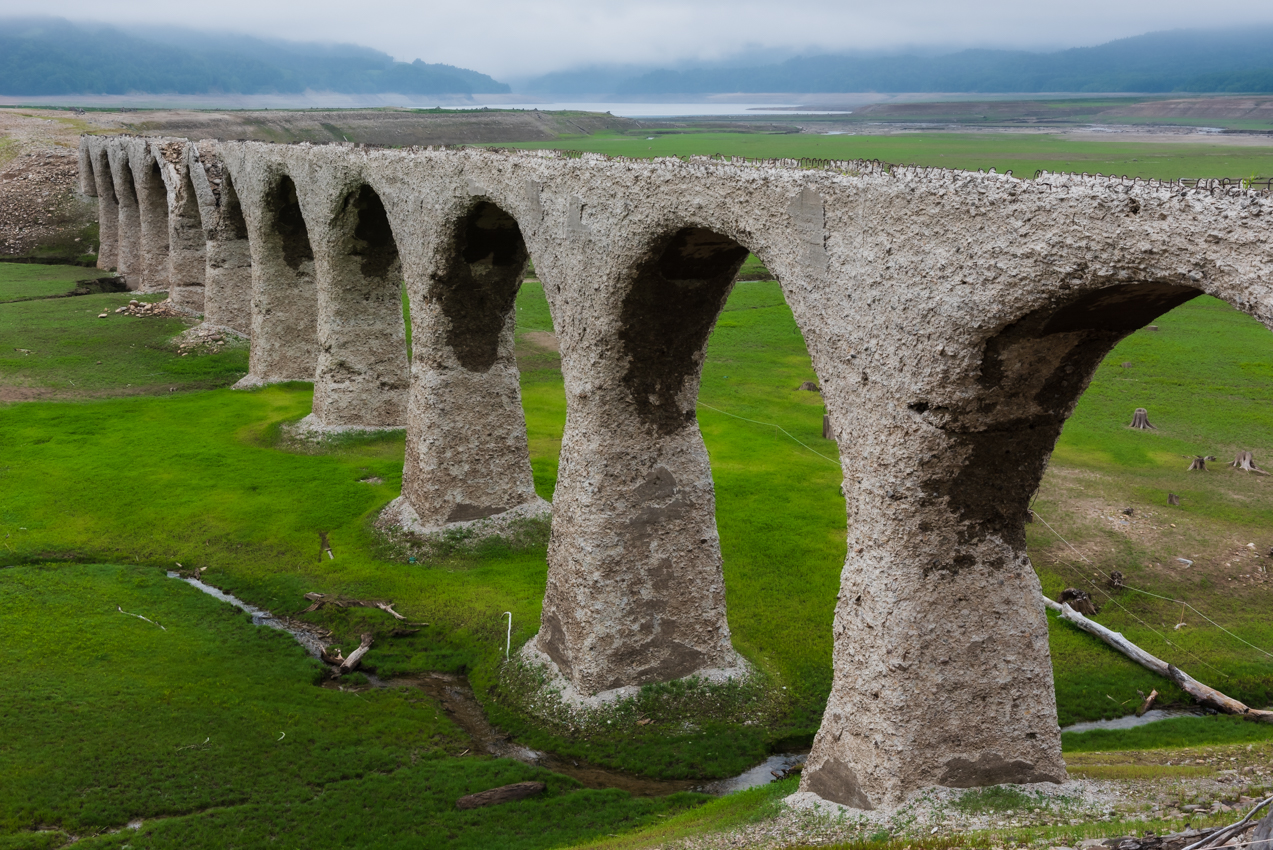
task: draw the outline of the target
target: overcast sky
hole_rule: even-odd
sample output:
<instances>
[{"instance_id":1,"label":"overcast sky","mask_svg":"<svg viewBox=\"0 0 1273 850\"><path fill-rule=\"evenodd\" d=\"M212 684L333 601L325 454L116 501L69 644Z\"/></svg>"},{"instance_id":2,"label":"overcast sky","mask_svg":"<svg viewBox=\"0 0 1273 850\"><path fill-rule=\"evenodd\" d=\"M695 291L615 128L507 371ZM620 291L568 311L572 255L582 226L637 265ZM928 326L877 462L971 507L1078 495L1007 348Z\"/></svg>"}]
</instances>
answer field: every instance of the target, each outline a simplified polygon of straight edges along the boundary
<instances>
[{"instance_id":1,"label":"overcast sky","mask_svg":"<svg viewBox=\"0 0 1273 850\"><path fill-rule=\"evenodd\" d=\"M769 3L712 0L416 0L228 0L194 5L154 0L2 0L0 14L56 15L78 20L93 19L117 24L140 23L237 30L256 35L291 39L354 42L383 50L404 61L420 59L472 68L504 80L595 63L667 64L734 57L751 46L806 52L936 45L1041 48L1084 46L1161 29L1273 23L1273 4L1267 0L1080 0L1044 3L1021 0L892 0L789 0Z\"/></svg>"}]
</instances>

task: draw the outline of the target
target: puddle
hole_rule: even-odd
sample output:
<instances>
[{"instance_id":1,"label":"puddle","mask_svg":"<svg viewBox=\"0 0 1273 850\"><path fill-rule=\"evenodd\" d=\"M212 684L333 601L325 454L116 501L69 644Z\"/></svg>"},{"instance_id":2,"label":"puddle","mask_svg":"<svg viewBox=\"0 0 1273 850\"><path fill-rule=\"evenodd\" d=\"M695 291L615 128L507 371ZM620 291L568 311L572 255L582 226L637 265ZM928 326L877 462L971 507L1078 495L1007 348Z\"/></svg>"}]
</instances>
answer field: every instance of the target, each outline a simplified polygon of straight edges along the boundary
<instances>
[{"instance_id":1,"label":"puddle","mask_svg":"<svg viewBox=\"0 0 1273 850\"><path fill-rule=\"evenodd\" d=\"M618 788L636 796L661 796L682 791L697 791L718 796L770 783L787 770L804 763L805 753L776 754L738 776L717 780L666 780L634 775L523 746L490 724L465 677L441 673L383 679L361 670L373 688L414 687L437 699L443 710L471 737L474 753L513 759L574 778L586 787L594 789ZM315 657L320 657L324 643L306 624L283 617L277 617L199 580L168 571L168 577L178 579L249 614L254 624L288 632ZM324 687L336 688L341 686L332 680Z\"/></svg>"},{"instance_id":2,"label":"puddle","mask_svg":"<svg viewBox=\"0 0 1273 850\"><path fill-rule=\"evenodd\" d=\"M1151 723L1176 717L1195 716L1206 716L1206 712L1190 709L1153 709L1148 711L1142 716L1138 717L1134 714L1109 720L1084 722L1061 728L1061 733L1074 732L1083 732L1100 729L1118 730L1134 728Z\"/></svg>"}]
</instances>

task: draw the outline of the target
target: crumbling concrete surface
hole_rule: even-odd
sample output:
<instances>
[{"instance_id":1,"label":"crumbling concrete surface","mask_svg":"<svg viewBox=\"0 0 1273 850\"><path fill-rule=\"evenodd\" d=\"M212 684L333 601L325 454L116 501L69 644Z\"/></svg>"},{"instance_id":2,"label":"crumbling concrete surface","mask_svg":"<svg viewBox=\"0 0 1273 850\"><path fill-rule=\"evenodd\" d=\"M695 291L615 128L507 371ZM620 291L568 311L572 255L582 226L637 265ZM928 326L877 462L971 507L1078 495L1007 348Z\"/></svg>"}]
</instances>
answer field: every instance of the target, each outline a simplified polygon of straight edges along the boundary
<instances>
[{"instance_id":1,"label":"crumbling concrete surface","mask_svg":"<svg viewBox=\"0 0 1273 850\"><path fill-rule=\"evenodd\" d=\"M215 153L241 204L253 259L252 364L254 380L307 379L367 425L390 426L401 394L398 326L385 308L396 261L408 292L413 333L403 497L394 514L430 527L493 517L534 503L512 344L512 300L527 256L542 279L558 337L567 402L541 629L531 645L584 695L738 666L729 635L711 471L694 413L706 342L748 250L776 274L811 354L844 470L849 545L833 624L834 687L800 787L827 800L863 809L892 807L922 787L1057 782L1064 780L1042 597L1024 545L1027 508L1061 428L1101 359L1122 337L1201 292L1221 298L1268 325L1273 319L1272 199L1239 186L1162 184L1051 174L1034 180L853 162L630 161L585 154L204 142L200 154ZM114 152L135 143L86 141L106 148L117 179L146 159ZM120 246L132 223L119 201Z\"/></svg>"}]
</instances>

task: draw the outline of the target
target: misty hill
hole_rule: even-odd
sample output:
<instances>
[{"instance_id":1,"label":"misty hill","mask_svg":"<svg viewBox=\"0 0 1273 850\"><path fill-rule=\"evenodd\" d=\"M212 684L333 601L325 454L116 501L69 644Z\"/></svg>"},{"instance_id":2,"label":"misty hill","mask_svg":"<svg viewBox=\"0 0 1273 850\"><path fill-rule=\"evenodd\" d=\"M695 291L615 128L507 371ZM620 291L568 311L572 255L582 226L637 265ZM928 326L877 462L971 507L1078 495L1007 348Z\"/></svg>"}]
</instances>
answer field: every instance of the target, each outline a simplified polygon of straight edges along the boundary
<instances>
[{"instance_id":1,"label":"misty hill","mask_svg":"<svg viewBox=\"0 0 1273 850\"><path fill-rule=\"evenodd\" d=\"M157 93L199 94L216 93L252 94L297 93L309 90L345 93L462 94L508 92L510 87L476 71L439 64L397 62L383 52L353 45L292 42L170 28L124 30L102 25L72 23L62 19L9 19L0 19L0 94L24 96L37 95Z\"/></svg>"},{"instance_id":2,"label":"misty hill","mask_svg":"<svg viewBox=\"0 0 1273 850\"><path fill-rule=\"evenodd\" d=\"M617 95L700 94L738 92L790 92L813 93L850 92L1196 92L1273 92L1273 27L1234 30L1186 30L1152 33L1095 46L1047 53L978 49L940 55L823 55L798 57L776 64L651 71L622 80L611 90ZM573 75L561 72L528 83L526 90L578 91L597 71L592 69Z\"/></svg>"}]
</instances>

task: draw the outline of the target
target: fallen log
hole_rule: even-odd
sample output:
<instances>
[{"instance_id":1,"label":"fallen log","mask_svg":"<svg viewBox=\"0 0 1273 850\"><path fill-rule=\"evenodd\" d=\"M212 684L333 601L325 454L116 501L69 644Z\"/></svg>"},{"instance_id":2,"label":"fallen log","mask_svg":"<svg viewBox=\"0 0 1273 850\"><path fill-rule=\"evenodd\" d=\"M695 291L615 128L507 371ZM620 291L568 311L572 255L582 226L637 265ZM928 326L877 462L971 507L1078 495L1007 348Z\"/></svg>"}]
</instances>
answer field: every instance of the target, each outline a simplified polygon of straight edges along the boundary
<instances>
[{"instance_id":1,"label":"fallen log","mask_svg":"<svg viewBox=\"0 0 1273 850\"><path fill-rule=\"evenodd\" d=\"M304 595L305 599L310 601L311 605L297 613L302 614L318 610L329 604L339 608L358 607L374 608L384 611L400 621L405 621L406 617L393 610L393 603L375 600L366 600L348 599L337 597L329 597L325 594L312 592Z\"/></svg>"},{"instance_id":2,"label":"fallen log","mask_svg":"<svg viewBox=\"0 0 1273 850\"><path fill-rule=\"evenodd\" d=\"M332 677L337 677L348 673L355 669L369 650L373 642L373 636L369 633L364 633L361 637L360 646L356 649L336 667Z\"/></svg>"},{"instance_id":3,"label":"fallen log","mask_svg":"<svg viewBox=\"0 0 1273 850\"><path fill-rule=\"evenodd\" d=\"M516 801L540 794L547 788L544 782L520 782L464 796L458 799L456 804L458 809L464 810Z\"/></svg>"},{"instance_id":4,"label":"fallen log","mask_svg":"<svg viewBox=\"0 0 1273 850\"><path fill-rule=\"evenodd\" d=\"M1121 635L1089 619L1065 604L1056 603L1044 597L1045 605L1058 613L1060 617L1084 631L1097 637L1147 669L1172 680L1196 701L1223 713L1237 715L1255 721L1273 724L1273 711L1253 709L1199 682L1172 665L1145 651Z\"/></svg>"},{"instance_id":5,"label":"fallen log","mask_svg":"<svg viewBox=\"0 0 1273 850\"><path fill-rule=\"evenodd\" d=\"M1256 825L1251 820L1256 813L1273 801L1273 797L1268 797L1259 803L1242 819L1233 825L1226 827L1199 841L1189 845L1183 850L1203 850L1225 846L1229 840Z\"/></svg>"}]
</instances>

